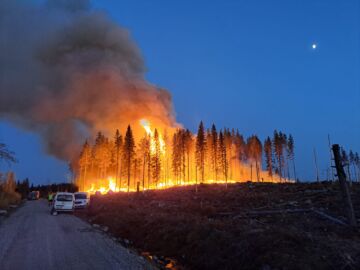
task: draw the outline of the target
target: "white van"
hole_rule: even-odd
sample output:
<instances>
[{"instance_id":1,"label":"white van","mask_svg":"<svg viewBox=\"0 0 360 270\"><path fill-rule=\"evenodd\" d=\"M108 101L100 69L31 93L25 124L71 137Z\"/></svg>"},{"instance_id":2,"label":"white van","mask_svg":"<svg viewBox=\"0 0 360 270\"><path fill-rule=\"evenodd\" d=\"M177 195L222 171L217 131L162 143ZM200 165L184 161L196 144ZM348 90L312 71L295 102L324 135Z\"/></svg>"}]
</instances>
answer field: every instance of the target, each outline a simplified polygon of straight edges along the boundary
<instances>
[{"instance_id":1,"label":"white van","mask_svg":"<svg viewBox=\"0 0 360 270\"><path fill-rule=\"evenodd\" d=\"M55 197L53 201L53 206L51 212L53 215L57 215L57 212L72 212L74 211L75 203L75 198L73 193L63 192L58 192L55 196Z\"/></svg>"},{"instance_id":2,"label":"white van","mask_svg":"<svg viewBox=\"0 0 360 270\"><path fill-rule=\"evenodd\" d=\"M89 194L86 192L76 192L74 193L75 201L75 208L85 208L89 205L90 199Z\"/></svg>"}]
</instances>

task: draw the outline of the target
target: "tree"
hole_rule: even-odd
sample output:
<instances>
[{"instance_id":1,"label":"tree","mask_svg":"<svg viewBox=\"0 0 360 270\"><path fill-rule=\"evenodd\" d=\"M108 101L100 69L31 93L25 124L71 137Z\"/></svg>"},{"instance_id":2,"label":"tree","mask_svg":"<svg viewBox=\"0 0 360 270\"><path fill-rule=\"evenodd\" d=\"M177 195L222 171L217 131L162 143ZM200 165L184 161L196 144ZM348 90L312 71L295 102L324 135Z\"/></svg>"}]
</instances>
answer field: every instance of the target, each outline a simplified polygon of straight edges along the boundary
<instances>
[{"instance_id":1,"label":"tree","mask_svg":"<svg viewBox=\"0 0 360 270\"><path fill-rule=\"evenodd\" d=\"M213 123L211 130L210 143L210 147L209 151L211 156L211 168L213 173L213 177L217 182L218 178L218 147L219 149L218 142L218 134L215 126Z\"/></svg>"},{"instance_id":2,"label":"tree","mask_svg":"<svg viewBox=\"0 0 360 270\"><path fill-rule=\"evenodd\" d=\"M96 178L101 179L103 176L104 175L103 170L104 169L103 164L103 160L105 157L104 151L105 137L101 132L98 132L93 149L94 162L94 166L96 171L95 176Z\"/></svg>"},{"instance_id":3,"label":"tree","mask_svg":"<svg viewBox=\"0 0 360 270\"><path fill-rule=\"evenodd\" d=\"M354 155L354 162L357 168L357 173L358 171L357 176L358 174L357 180L359 183L360 179L360 158L358 153L356 152Z\"/></svg>"},{"instance_id":4,"label":"tree","mask_svg":"<svg viewBox=\"0 0 360 270\"><path fill-rule=\"evenodd\" d=\"M293 167L294 179L297 180L295 165L294 148L294 140L292 135L290 134L288 138L287 145L287 149L288 159L292 161L293 165Z\"/></svg>"},{"instance_id":5,"label":"tree","mask_svg":"<svg viewBox=\"0 0 360 270\"><path fill-rule=\"evenodd\" d=\"M153 141L154 139L154 152L152 158L153 180L154 179L156 184L156 188L160 179L161 171L161 157L160 146L159 135L157 129L155 129L154 134Z\"/></svg>"},{"instance_id":6,"label":"tree","mask_svg":"<svg viewBox=\"0 0 360 270\"><path fill-rule=\"evenodd\" d=\"M230 131L229 129L224 128L223 134L224 138L226 153L227 162L228 166L227 178L232 177L232 165L231 161L233 160L232 152L233 154L233 135Z\"/></svg>"},{"instance_id":7,"label":"tree","mask_svg":"<svg viewBox=\"0 0 360 270\"><path fill-rule=\"evenodd\" d=\"M130 187L131 171L132 164L134 160L135 152L135 143L132 131L130 125L127 128L127 129L124 141L123 150L123 160L125 167L125 172L127 175L127 191L129 192Z\"/></svg>"},{"instance_id":8,"label":"tree","mask_svg":"<svg viewBox=\"0 0 360 270\"><path fill-rule=\"evenodd\" d=\"M272 146L272 142L270 138L271 137L267 137L267 138L264 143L264 149L265 157L266 167L268 171L268 175L272 178L273 174L273 166L272 162L273 158Z\"/></svg>"},{"instance_id":9,"label":"tree","mask_svg":"<svg viewBox=\"0 0 360 270\"><path fill-rule=\"evenodd\" d=\"M182 153L181 148L180 135L180 131L178 130L173 134L172 145L172 168L174 176L176 180L177 185L181 174L181 165L182 159L181 155Z\"/></svg>"},{"instance_id":10,"label":"tree","mask_svg":"<svg viewBox=\"0 0 360 270\"><path fill-rule=\"evenodd\" d=\"M286 138L283 133L279 132L278 133L275 129L274 133L273 142L274 151L277 163L277 170L281 180L283 176L284 158L284 147L286 144Z\"/></svg>"},{"instance_id":11,"label":"tree","mask_svg":"<svg viewBox=\"0 0 360 270\"><path fill-rule=\"evenodd\" d=\"M349 167L351 164L353 168L354 178L356 181L358 177L357 176L356 164L355 159L355 153L351 150L350 149L349 156Z\"/></svg>"},{"instance_id":12,"label":"tree","mask_svg":"<svg viewBox=\"0 0 360 270\"><path fill-rule=\"evenodd\" d=\"M79 162L79 170L80 168L79 176L79 180L82 181L78 184L81 185L81 190L85 190L86 186L87 188L86 182L87 178L87 174L88 168L90 164L91 154L91 148L87 140L86 140L84 144L80 155Z\"/></svg>"},{"instance_id":13,"label":"tree","mask_svg":"<svg viewBox=\"0 0 360 270\"><path fill-rule=\"evenodd\" d=\"M170 177L169 163L170 155L171 154L169 150L171 149L169 147L170 143L169 136L167 130L168 129L165 129L163 134L164 146L164 153L165 153L164 157L165 165L164 163L165 173L165 184L166 186Z\"/></svg>"},{"instance_id":14,"label":"tree","mask_svg":"<svg viewBox=\"0 0 360 270\"><path fill-rule=\"evenodd\" d=\"M252 167L252 163L255 162L256 172L257 177L257 181L260 181L260 173L261 163L262 149L262 145L260 141L256 135L252 135L252 136L248 138L247 145L247 147L248 157L251 163L251 169Z\"/></svg>"},{"instance_id":15,"label":"tree","mask_svg":"<svg viewBox=\"0 0 360 270\"><path fill-rule=\"evenodd\" d=\"M3 187L3 191L7 193L14 193L16 188L16 184L15 175L13 172L9 172L8 171L7 176L5 183Z\"/></svg>"},{"instance_id":16,"label":"tree","mask_svg":"<svg viewBox=\"0 0 360 270\"><path fill-rule=\"evenodd\" d=\"M114 141L115 160L115 173L116 189L118 185L118 180L119 178L120 186L121 189L121 151L123 147L123 139L118 129L117 129L115 134Z\"/></svg>"},{"instance_id":17,"label":"tree","mask_svg":"<svg viewBox=\"0 0 360 270\"><path fill-rule=\"evenodd\" d=\"M345 149L341 149L341 160L344 166L346 166L347 170L347 177L349 182L351 182L350 168L350 164L348 155Z\"/></svg>"},{"instance_id":18,"label":"tree","mask_svg":"<svg viewBox=\"0 0 360 270\"><path fill-rule=\"evenodd\" d=\"M187 129L185 132L184 137L185 135L185 148L187 159L187 178L188 182L190 182L190 178L191 166L190 168L191 163L190 160L191 152L193 149L193 137L190 131L190 130Z\"/></svg>"},{"instance_id":19,"label":"tree","mask_svg":"<svg viewBox=\"0 0 360 270\"><path fill-rule=\"evenodd\" d=\"M139 146L143 161L142 162L143 167L142 170L142 177L143 191L145 188L145 179L146 163L149 169L151 165L150 152L150 139L149 135L145 134L145 136L140 140L140 144ZM148 169L148 185L150 181L150 174Z\"/></svg>"},{"instance_id":20,"label":"tree","mask_svg":"<svg viewBox=\"0 0 360 270\"><path fill-rule=\"evenodd\" d=\"M240 131L236 130L234 141L235 149L235 157L237 161L238 162L234 163L239 165L239 177L241 177L242 173L242 168L241 163L245 160L246 156L246 144L243 137L239 132Z\"/></svg>"},{"instance_id":21,"label":"tree","mask_svg":"<svg viewBox=\"0 0 360 270\"><path fill-rule=\"evenodd\" d=\"M227 188L228 173L228 171L229 163L228 165L227 155L225 138L222 131L220 131L219 135L218 150L220 161L222 173L225 179L226 185Z\"/></svg>"},{"instance_id":22,"label":"tree","mask_svg":"<svg viewBox=\"0 0 360 270\"><path fill-rule=\"evenodd\" d=\"M199 168L201 176L201 182L204 182L205 168L206 147L206 142L204 126L202 120L199 125L198 131L196 139L196 160L197 168Z\"/></svg>"}]
</instances>

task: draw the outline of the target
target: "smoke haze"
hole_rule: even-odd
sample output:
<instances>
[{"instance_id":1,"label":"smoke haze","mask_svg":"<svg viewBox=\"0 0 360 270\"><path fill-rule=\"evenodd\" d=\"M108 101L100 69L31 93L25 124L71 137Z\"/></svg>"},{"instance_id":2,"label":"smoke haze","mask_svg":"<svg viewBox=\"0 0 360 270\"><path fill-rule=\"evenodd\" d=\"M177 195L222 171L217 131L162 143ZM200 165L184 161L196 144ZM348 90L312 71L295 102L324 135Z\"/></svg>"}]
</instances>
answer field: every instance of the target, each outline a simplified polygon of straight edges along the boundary
<instances>
[{"instance_id":1,"label":"smoke haze","mask_svg":"<svg viewBox=\"0 0 360 270\"><path fill-rule=\"evenodd\" d=\"M145 67L140 51L125 29L113 22L105 13L91 9L89 1L83 0L78 1L66 0L48 1L42 4L29 3L29 1L2 0L0 4L0 118L10 121L22 128L36 132L41 136L48 153L64 160L70 160L77 154L81 145L87 137L93 137L99 130L111 135L117 127L123 131L128 124L134 124L145 117L157 126L164 127L176 125L170 93L151 84L144 79Z\"/></svg>"}]
</instances>

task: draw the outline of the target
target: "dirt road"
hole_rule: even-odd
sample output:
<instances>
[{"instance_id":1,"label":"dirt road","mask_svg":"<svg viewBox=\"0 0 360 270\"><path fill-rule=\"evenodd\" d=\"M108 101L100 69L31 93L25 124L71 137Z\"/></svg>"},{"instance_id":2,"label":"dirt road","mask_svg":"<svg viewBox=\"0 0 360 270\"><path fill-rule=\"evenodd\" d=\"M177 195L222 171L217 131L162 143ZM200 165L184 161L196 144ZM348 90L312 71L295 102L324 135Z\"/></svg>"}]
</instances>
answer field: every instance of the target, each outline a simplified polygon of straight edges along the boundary
<instances>
[{"instance_id":1,"label":"dirt road","mask_svg":"<svg viewBox=\"0 0 360 270\"><path fill-rule=\"evenodd\" d=\"M0 268L3 270L9 269L13 270L20 269L62 269L151 269L151 266L143 259L124 248L105 235L95 230L88 224L70 214L61 214L57 216L51 216L46 202L42 200L37 201L28 201L28 202L0 224Z\"/></svg>"}]
</instances>

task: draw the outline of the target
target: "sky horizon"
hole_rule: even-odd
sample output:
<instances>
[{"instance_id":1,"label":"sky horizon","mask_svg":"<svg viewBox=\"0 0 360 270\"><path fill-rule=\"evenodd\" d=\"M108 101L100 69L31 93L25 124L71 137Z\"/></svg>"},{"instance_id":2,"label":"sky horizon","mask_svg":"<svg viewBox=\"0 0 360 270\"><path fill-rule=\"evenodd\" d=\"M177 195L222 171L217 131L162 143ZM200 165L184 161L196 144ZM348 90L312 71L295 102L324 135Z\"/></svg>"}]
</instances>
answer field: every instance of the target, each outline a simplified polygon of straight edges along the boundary
<instances>
[{"instance_id":1,"label":"sky horizon","mask_svg":"<svg viewBox=\"0 0 360 270\"><path fill-rule=\"evenodd\" d=\"M109 1L93 1L93 8L107 12L113 20L128 30L132 38L140 49L147 68L146 79L156 85L169 90L172 95L177 121L195 133L201 119L208 128L214 122L219 130L223 127L236 128L246 137L256 133L262 141L276 129L293 136L295 140L295 157L299 179L307 182L316 179L313 152L315 147L319 164L320 178L324 179L329 163L328 133L332 143L338 143L347 150L360 151L360 4L357 0L341 1L279 1L271 4L267 1L216 1L206 4L199 2L166 3L141 1L121 3ZM11 166L20 180L29 177L32 182L42 184L61 182L69 178L68 166L43 152L40 140L36 134L22 130L0 117L0 142L6 143L16 154L20 162ZM7 169L7 165L1 162L0 171Z\"/></svg>"}]
</instances>

